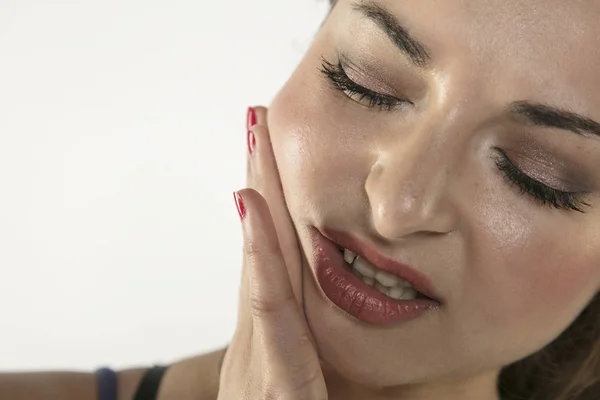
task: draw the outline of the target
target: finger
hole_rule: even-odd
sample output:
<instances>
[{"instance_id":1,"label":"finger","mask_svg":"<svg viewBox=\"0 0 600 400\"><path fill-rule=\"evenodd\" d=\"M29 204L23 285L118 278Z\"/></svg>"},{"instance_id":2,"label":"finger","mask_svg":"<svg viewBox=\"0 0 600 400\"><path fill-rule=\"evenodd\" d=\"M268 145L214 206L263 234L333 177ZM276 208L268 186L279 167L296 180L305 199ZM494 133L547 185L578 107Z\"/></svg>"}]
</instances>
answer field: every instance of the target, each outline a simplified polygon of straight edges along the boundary
<instances>
[{"instance_id":1,"label":"finger","mask_svg":"<svg viewBox=\"0 0 600 400\"><path fill-rule=\"evenodd\" d=\"M248 136L247 181L250 187L260 192L267 201L271 212L292 285L293 291L299 306L303 307L303 274L300 246L297 233L289 212L283 191L281 179L276 161L270 134L267 125L267 108L258 106L249 109L248 119L250 126Z\"/></svg>"},{"instance_id":2,"label":"finger","mask_svg":"<svg viewBox=\"0 0 600 400\"><path fill-rule=\"evenodd\" d=\"M261 125L266 125L267 123L268 110L266 107L262 106L254 106L253 108L256 115L256 124Z\"/></svg>"},{"instance_id":3,"label":"finger","mask_svg":"<svg viewBox=\"0 0 600 400\"><path fill-rule=\"evenodd\" d=\"M266 128L268 111L267 108L260 106L256 106L248 108L248 127L247 125L248 134L247 138L248 142L247 165L247 185L252 188L256 188L257 183L257 175L255 172L254 162L252 160L257 157L252 157L256 151L257 143L260 140L264 142L264 139L257 137L257 133L256 131L259 126ZM270 148L270 142L269 144L269 150Z\"/></svg>"},{"instance_id":4,"label":"finger","mask_svg":"<svg viewBox=\"0 0 600 400\"><path fill-rule=\"evenodd\" d=\"M264 107L255 106L247 108L246 123L246 143L247 147L246 168L246 186L258 190L252 165L252 155L255 151L256 141L255 134L252 130L256 125L265 121L267 116L267 109ZM244 259L241 276L241 281L239 297L239 305L238 310L245 310L247 301L249 297L249 281L246 260ZM252 324L251 316L243 312L238 312L238 326Z\"/></svg>"},{"instance_id":5,"label":"finger","mask_svg":"<svg viewBox=\"0 0 600 400\"><path fill-rule=\"evenodd\" d=\"M247 154L247 169L246 167L247 174L246 181L248 187L255 187L255 182L252 170L251 155L253 154L256 140L255 135L252 131L252 128L256 125L266 125L267 119L267 108L260 106L248 107L246 122L247 140L247 145L248 149Z\"/></svg>"},{"instance_id":6,"label":"finger","mask_svg":"<svg viewBox=\"0 0 600 400\"><path fill-rule=\"evenodd\" d=\"M250 157L250 173L252 174L253 188L263 195L267 202L271 211L280 243L293 286L294 292L300 304L302 299L301 284L302 280L301 271L300 247L294 225L291 219L281 183L281 179L275 158L268 128L264 125L256 125L250 129L255 137L254 153Z\"/></svg>"},{"instance_id":7,"label":"finger","mask_svg":"<svg viewBox=\"0 0 600 400\"><path fill-rule=\"evenodd\" d=\"M268 205L260 193L253 189L244 189L236 193L236 199L242 220L242 224L244 235L244 254L247 260L250 283L250 294L252 302L257 304L251 304L260 314L262 309L268 311L272 310L277 311L284 309L289 312L296 310L292 289L270 211Z\"/></svg>"},{"instance_id":8,"label":"finger","mask_svg":"<svg viewBox=\"0 0 600 400\"><path fill-rule=\"evenodd\" d=\"M266 122L267 114L267 110L265 107L255 106L247 108L246 121L246 143L247 147L246 180L247 187L253 188L259 190L258 186L254 177L257 175L253 173L253 168L252 155L255 151L256 141L255 134L252 130L256 125ZM242 267L239 303L238 311L245 310L247 299L249 298L248 275L245 258ZM238 326L252 325L251 316L243 312L238 312Z\"/></svg>"},{"instance_id":9,"label":"finger","mask_svg":"<svg viewBox=\"0 0 600 400\"><path fill-rule=\"evenodd\" d=\"M250 303L253 319L254 333L263 354L267 359L267 364L273 368L279 379L284 379L283 384L295 390L304 385L320 385L320 363L309 336L308 330L295 299L269 208L264 198L253 189L245 189L237 193L238 210L243 209L241 213L244 236L244 243L250 281Z\"/></svg>"}]
</instances>

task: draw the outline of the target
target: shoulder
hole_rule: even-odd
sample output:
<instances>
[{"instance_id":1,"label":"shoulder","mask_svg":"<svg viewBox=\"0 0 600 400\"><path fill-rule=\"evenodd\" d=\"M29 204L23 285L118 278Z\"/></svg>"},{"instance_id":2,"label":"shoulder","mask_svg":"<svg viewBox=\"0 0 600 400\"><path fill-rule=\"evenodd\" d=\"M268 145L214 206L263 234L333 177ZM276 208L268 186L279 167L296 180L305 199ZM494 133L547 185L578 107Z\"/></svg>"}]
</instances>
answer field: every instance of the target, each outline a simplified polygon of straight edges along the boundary
<instances>
[{"instance_id":1,"label":"shoulder","mask_svg":"<svg viewBox=\"0 0 600 400\"><path fill-rule=\"evenodd\" d=\"M158 400L169 400L173 399L182 400L188 399L199 400L216 400L218 395L221 363L227 349L227 347L219 349L189 358L176 363L170 366L165 375L159 393Z\"/></svg>"},{"instance_id":2,"label":"shoulder","mask_svg":"<svg viewBox=\"0 0 600 400\"><path fill-rule=\"evenodd\" d=\"M220 366L227 347L185 359L170 365L163 375L158 392L157 400L217 400L220 376ZM119 400L132 400L142 380L148 369L132 369L119 372Z\"/></svg>"}]
</instances>

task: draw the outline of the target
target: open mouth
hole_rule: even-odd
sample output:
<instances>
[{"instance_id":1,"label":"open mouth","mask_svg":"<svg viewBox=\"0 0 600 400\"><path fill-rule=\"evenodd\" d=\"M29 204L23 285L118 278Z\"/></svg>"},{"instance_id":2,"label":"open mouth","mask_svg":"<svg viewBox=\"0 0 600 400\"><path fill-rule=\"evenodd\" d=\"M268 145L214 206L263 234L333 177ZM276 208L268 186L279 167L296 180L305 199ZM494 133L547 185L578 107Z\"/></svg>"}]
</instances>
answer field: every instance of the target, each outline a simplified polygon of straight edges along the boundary
<instances>
[{"instance_id":1,"label":"open mouth","mask_svg":"<svg viewBox=\"0 0 600 400\"><path fill-rule=\"evenodd\" d=\"M377 289L383 294L396 300L402 300L425 299L434 300L415 289L409 282L400 277L378 269L363 258L347 249L340 247L339 250L343 256L347 269L366 284Z\"/></svg>"},{"instance_id":2,"label":"open mouth","mask_svg":"<svg viewBox=\"0 0 600 400\"><path fill-rule=\"evenodd\" d=\"M410 266L388 257L381 253L373 246L356 238L348 233L331 229L323 228L323 236L332 242L343 256L344 260L351 272L361 279L366 278L363 282L377 288L387 295L391 293L393 298L397 299L398 294L403 288L403 298L407 299L416 298L423 298L442 303L442 299L437 293L431 281L425 274ZM392 289L397 288L400 290L386 291L385 288Z\"/></svg>"},{"instance_id":3,"label":"open mouth","mask_svg":"<svg viewBox=\"0 0 600 400\"><path fill-rule=\"evenodd\" d=\"M417 318L428 312L440 309L442 304L427 277L417 270L381 255L373 248L359 242L347 234L328 231L323 235L319 229L313 229L313 258L317 281L325 296L335 305L358 320L373 325L386 326L409 321ZM333 235L336 240L330 239Z\"/></svg>"}]
</instances>

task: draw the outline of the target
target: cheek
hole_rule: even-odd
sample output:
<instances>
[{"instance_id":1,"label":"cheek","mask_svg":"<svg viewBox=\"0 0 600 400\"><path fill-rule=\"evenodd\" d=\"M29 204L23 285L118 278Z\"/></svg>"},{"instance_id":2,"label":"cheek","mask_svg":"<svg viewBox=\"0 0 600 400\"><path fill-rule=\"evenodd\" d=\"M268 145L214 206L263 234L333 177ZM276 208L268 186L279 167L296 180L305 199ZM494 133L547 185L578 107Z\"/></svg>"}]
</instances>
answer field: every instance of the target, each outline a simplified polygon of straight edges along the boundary
<instances>
[{"instance_id":1,"label":"cheek","mask_svg":"<svg viewBox=\"0 0 600 400\"><path fill-rule=\"evenodd\" d=\"M349 181L359 181L362 162L357 158L360 141L356 140L356 124L336 111L333 119L331 115L335 106L331 104L332 99L317 77L312 77L311 68L302 64L277 95L269 109L268 121L273 148L291 215L301 213L305 216L317 214L328 215L327 207L332 207L331 197L344 201L355 189Z\"/></svg>"},{"instance_id":2,"label":"cheek","mask_svg":"<svg viewBox=\"0 0 600 400\"><path fill-rule=\"evenodd\" d=\"M590 243L592 236L582 228L581 221L575 223L572 215L540 207L521 199L509 190L504 193L497 189L488 191L489 195L480 197L483 201L473 210L478 221L470 237L472 259L468 261L468 297L486 299L484 309L479 309L475 315L481 315L486 326L499 327L498 334L523 337L547 343L565 329L586 305L597 290L600 273L600 242ZM534 337L527 332L540 332L543 337ZM479 307L476 302L469 302L475 307Z\"/></svg>"}]
</instances>

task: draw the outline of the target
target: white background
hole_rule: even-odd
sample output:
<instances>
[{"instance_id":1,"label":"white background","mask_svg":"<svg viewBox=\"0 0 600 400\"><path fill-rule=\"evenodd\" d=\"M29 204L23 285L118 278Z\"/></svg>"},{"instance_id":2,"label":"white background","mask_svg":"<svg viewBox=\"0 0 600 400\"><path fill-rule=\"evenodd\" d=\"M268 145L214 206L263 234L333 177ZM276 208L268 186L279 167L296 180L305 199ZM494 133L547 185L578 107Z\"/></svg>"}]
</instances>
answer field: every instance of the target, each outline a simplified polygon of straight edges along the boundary
<instances>
[{"instance_id":1,"label":"white background","mask_svg":"<svg viewBox=\"0 0 600 400\"><path fill-rule=\"evenodd\" d=\"M227 344L235 327L241 257L241 231L231 192L245 185L245 114L248 104L269 104L310 43L327 10L326 0L0 0L0 370L63 369L85 370L105 365L117 368L172 361Z\"/></svg>"}]
</instances>

